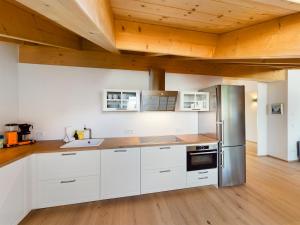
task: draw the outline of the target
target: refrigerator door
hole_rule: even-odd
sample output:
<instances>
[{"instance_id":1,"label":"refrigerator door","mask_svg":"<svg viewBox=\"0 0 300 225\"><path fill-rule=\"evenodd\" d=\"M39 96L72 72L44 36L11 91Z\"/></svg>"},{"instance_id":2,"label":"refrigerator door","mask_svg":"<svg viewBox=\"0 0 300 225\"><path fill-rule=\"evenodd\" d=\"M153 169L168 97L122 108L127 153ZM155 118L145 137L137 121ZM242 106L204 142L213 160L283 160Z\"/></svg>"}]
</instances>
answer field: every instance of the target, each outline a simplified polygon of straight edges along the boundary
<instances>
[{"instance_id":1,"label":"refrigerator door","mask_svg":"<svg viewBox=\"0 0 300 225\"><path fill-rule=\"evenodd\" d=\"M234 146L245 145L245 95L244 86L222 85L217 88L218 113L217 118L219 130L219 138L222 142L222 146Z\"/></svg>"},{"instance_id":2,"label":"refrigerator door","mask_svg":"<svg viewBox=\"0 0 300 225\"><path fill-rule=\"evenodd\" d=\"M219 186L222 187L238 185L243 184L246 182L246 165L245 150L245 146L238 146L234 147L222 147L220 152L219 171Z\"/></svg>"}]
</instances>

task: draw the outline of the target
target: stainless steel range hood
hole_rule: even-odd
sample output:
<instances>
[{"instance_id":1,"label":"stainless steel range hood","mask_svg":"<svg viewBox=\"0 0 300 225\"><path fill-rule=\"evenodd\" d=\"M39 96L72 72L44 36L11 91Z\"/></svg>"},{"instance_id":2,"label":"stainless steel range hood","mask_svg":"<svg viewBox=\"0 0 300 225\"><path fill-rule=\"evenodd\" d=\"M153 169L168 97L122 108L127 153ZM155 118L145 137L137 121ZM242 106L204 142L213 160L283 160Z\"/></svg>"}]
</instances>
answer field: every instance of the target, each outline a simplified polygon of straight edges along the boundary
<instances>
[{"instance_id":1,"label":"stainless steel range hood","mask_svg":"<svg viewBox=\"0 0 300 225\"><path fill-rule=\"evenodd\" d=\"M165 91L165 71L161 69L151 69L149 72L150 79L149 80L149 90L147 91L142 91L141 102L142 111L175 111L178 92L179 91Z\"/></svg>"}]
</instances>

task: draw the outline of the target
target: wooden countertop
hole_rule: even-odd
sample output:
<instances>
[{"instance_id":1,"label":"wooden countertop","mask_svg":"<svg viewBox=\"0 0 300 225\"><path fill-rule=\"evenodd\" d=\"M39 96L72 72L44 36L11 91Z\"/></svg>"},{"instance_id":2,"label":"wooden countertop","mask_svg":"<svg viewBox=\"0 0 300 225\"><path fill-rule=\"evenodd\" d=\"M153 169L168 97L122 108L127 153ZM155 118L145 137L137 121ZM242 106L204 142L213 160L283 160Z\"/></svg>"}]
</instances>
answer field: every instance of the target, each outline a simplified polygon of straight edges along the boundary
<instances>
[{"instance_id":1,"label":"wooden countertop","mask_svg":"<svg viewBox=\"0 0 300 225\"><path fill-rule=\"evenodd\" d=\"M44 141L40 141L34 144L30 145L22 146L6 149L0 149L0 167L2 167L27 156L32 154L39 153L63 152L70 151L74 151L95 150L101 150L119 148L146 147L144 146L174 145L180 145L202 143L216 143L217 139L202 135L198 134L188 134L184 135L177 135L176 137L180 139L177 143L174 142L144 143L141 142L140 137L131 137L109 138L104 138L103 142L100 146L96 147L80 148L65 148L63 149L59 147L64 144L61 140Z\"/></svg>"}]
</instances>

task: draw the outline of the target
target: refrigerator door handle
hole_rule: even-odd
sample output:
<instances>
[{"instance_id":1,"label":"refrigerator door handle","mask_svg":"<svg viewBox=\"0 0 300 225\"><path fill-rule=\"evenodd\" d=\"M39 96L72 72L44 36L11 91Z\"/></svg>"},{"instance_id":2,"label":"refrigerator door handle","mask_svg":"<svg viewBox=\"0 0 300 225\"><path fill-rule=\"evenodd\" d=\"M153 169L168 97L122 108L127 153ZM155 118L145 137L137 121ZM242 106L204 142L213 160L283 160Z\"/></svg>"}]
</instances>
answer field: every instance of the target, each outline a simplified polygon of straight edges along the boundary
<instances>
[{"instance_id":1,"label":"refrigerator door handle","mask_svg":"<svg viewBox=\"0 0 300 225\"><path fill-rule=\"evenodd\" d=\"M224 140L224 120L223 120L219 122L217 122L217 125L221 126L221 140L220 141L223 146L225 145Z\"/></svg>"},{"instance_id":2,"label":"refrigerator door handle","mask_svg":"<svg viewBox=\"0 0 300 225\"><path fill-rule=\"evenodd\" d=\"M222 150L220 151L221 163L220 164L221 168L224 168L224 151Z\"/></svg>"},{"instance_id":3,"label":"refrigerator door handle","mask_svg":"<svg viewBox=\"0 0 300 225\"><path fill-rule=\"evenodd\" d=\"M222 120L222 145L225 145L224 134L224 120Z\"/></svg>"}]
</instances>

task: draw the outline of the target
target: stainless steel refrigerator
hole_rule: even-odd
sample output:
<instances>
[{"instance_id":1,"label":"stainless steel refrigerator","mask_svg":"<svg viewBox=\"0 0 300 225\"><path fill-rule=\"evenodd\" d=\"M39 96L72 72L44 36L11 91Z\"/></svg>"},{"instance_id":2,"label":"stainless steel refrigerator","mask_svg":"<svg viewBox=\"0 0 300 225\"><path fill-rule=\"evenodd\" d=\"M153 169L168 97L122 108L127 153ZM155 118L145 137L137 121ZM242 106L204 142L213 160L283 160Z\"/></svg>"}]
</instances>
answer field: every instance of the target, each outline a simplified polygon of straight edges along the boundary
<instances>
[{"instance_id":1,"label":"stainless steel refrigerator","mask_svg":"<svg viewBox=\"0 0 300 225\"><path fill-rule=\"evenodd\" d=\"M220 142L219 155L219 186L222 187L238 185L242 184L246 182L246 169L245 140L245 93L244 86L224 85L219 85L201 90L202 91L206 91L210 93L210 110L206 113L199 112L199 133L204 133L201 130L202 126L210 121L211 126L206 126L205 134L210 135L218 138Z\"/></svg>"}]
</instances>

